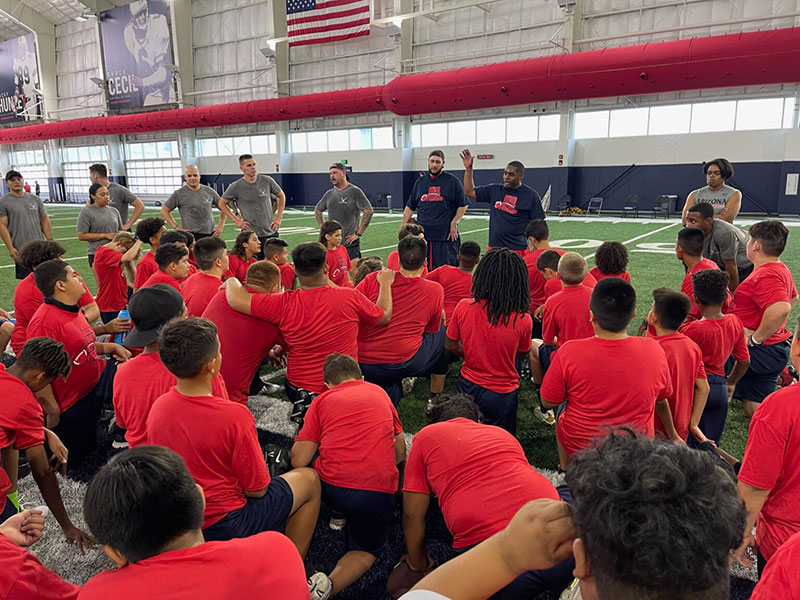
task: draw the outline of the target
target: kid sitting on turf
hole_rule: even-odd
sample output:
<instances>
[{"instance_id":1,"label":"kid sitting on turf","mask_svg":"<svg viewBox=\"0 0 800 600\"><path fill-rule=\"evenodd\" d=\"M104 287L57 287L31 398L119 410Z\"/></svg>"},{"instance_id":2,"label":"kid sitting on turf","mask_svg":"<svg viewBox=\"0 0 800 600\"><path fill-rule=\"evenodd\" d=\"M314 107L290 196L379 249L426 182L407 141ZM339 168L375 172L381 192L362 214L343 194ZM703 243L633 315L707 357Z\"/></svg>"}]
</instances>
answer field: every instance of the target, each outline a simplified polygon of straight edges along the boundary
<instances>
[{"instance_id":1,"label":"kid sitting on turf","mask_svg":"<svg viewBox=\"0 0 800 600\"><path fill-rule=\"evenodd\" d=\"M138 256L141 245L141 240L134 240L134 236L130 232L124 231L116 234L112 241L97 248L94 257L93 268L98 284L96 299L103 323L107 323L116 318L120 310L125 308L128 298L128 283L132 284L135 279L135 269L134 262Z\"/></svg>"},{"instance_id":2,"label":"kid sitting on turf","mask_svg":"<svg viewBox=\"0 0 800 600\"><path fill-rule=\"evenodd\" d=\"M158 341L161 360L177 379L176 387L156 400L147 419L148 443L165 446L175 451L183 458L192 477L202 487L206 499L203 535L206 540L223 540L254 535L267 530L286 531L303 558L308 551L319 511L320 499L319 477L313 469L297 469L271 480L259 442L253 416L245 406L214 395L212 382L219 372L221 361L216 325L205 319L191 317L170 322L161 329Z\"/></svg>"},{"instance_id":3,"label":"kid sitting on turf","mask_svg":"<svg viewBox=\"0 0 800 600\"><path fill-rule=\"evenodd\" d=\"M523 259L516 253L504 248L489 250L478 265L473 280L473 298L461 300L454 310L445 342L446 350L465 357L458 383L458 392L472 396L484 415L486 423L499 426L516 435L519 377L515 363L529 352L531 343L531 318L527 311L530 303L526 269Z\"/></svg>"},{"instance_id":4,"label":"kid sitting on turf","mask_svg":"<svg viewBox=\"0 0 800 600\"><path fill-rule=\"evenodd\" d=\"M236 277L240 282L244 284L248 267L257 261L256 255L261 251L261 243L256 234L248 229L238 234L232 250L228 255L229 263L229 268L223 278Z\"/></svg>"},{"instance_id":5,"label":"kid sitting on turf","mask_svg":"<svg viewBox=\"0 0 800 600\"><path fill-rule=\"evenodd\" d=\"M383 269L383 261L380 256L369 256L367 257L359 258L356 262L356 272L353 279L354 286L357 286L368 275L373 272L379 271Z\"/></svg>"},{"instance_id":6,"label":"kid sitting on turf","mask_svg":"<svg viewBox=\"0 0 800 600\"><path fill-rule=\"evenodd\" d=\"M162 236L166 231L164 219L157 217L152 217L141 220L137 225L135 235L143 243L150 246L150 250L142 256L136 266L136 275L134 280L133 291L137 291L147 280L150 276L158 270L158 266L155 261L155 254L160 244L160 240Z\"/></svg>"},{"instance_id":7,"label":"kid sitting on turf","mask_svg":"<svg viewBox=\"0 0 800 600\"><path fill-rule=\"evenodd\" d=\"M424 238L424 227L415 222L410 222L400 227L398 234L398 242L407 236L411 235L425 239ZM388 256L386 264L388 269L398 272L401 268L400 264L399 255L397 250L392 250ZM427 260L422 276L427 277L428 273Z\"/></svg>"},{"instance_id":8,"label":"kid sitting on turf","mask_svg":"<svg viewBox=\"0 0 800 600\"><path fill-rule=\"evenodd\" d=\"M541 318L541 312L537 310L543 305L546 299L544 288L547 281L537 266L538 257L550 249L561 255L565 254L563 250L552 248L549 243L549 227L544 219L535 219L530 222L526 228L525 233L531 249L524 257L528 272L531 301L530 312L534 315L532 336L537 339L541 338L542 323Z\"/></svg>"},{"instance_id":9,"label":"kid sitting on turf","mask_svg":"<svg viewBox=\"0 0 800 600\"><path fill-rule=\"evenodd\" d=\"M558 274L558 264L561 257L565 253L554 250L547 250L538 257L537 262L537 267L545 280L544 293L545 301L563 288L563 284ZM597 282L588 272L581 284L593 290ZM534 314L534 317L541 319L543 311L543 303Z\"/></svg>"},{"instance_id":10,"label":"kid sitting on turf","mask_svg":"<svg viewBox=\"0 0 800 600\"><path fill-rule=\"evenodd\" d=\"M590 303L590 317L595 333L594 337L569 341L556 352L544 379L540 392L542 406L553 409L567 401L557 421L557 437L559 457L562 470L568 467L575 452L591 447L594 439L605 435L610 427L628 425L650 437L654 436L654 414L656 400L671 397L672 389L669 370L664 352L656 341L650 338L628 337L627 328L635 313L636 296L632 286L620 278L611 277L598 282L592 293Z\"/></svg>"},{"instance_id":11,"label":"kid sitting on turf","mask_svg":"<svg viewBox=\"0 0 800 600\"><path fill-rule=\"evenodd\" d=\"M222 276L229 270L229 262L225 242L218 237L205 237L198 241L195 247L195 256L199 269L196 273L189 276L183 284L183 293L189 316L201 316L209 302L218 291L222 282Z\"/></svg>"},{"instance_id":12,"label":"kid sitting on turf","mask_svg":"<svg viewBox=\"0 0 800 600\"><path fill-rule=\"evenodd\" d=\"M655 333L655 339L664 350L672 381L672 395L667 398L660 398L656 405L655 431L674 442L685 442L690 432L695 439L704 441L705 437L699 427L700 419L707 400L709 388L703 363L702 352L695 342L678 331L687 317L691 304L685 294L665 288L659 288L653 291L654 302L647 318L648 323Z\"/></svg>"},{"instance_id":13,"label":"kid sitting on turf","mask_svg":"<svg viewBox=\"0 0 800 600\"><path fill-rule=\"evenodd\" d=\"M320 228L319 242L325 246L327 251L328 276L332 283L341 287L352 287L350 276L352 265L347 250L342 244L342 226L336 221L326 221Z\"/></svg>"},{"instance_id":14,"label":"kid sitting on turf","mask_svg":"<svg viewBox=\"0 0 800 600\"><path fill-rule=\"evenodd\" d=\"M595 262L596 266L589 271L596 281L609 277L618 277L630 283L630 277L627 271L628 259L628 252L626 248L622 243L615 241L606 241L601 244L595 252Z\"/></svg>"},{"instance_id":15,"label":"kid sitting on turf","mask_svg":"<svg viewBox=\"0 0 800 600\"><path fill-rule=\"evenodd\" d=\"M309 597L302 560L297 551L285 536L274 532L259 533L250 537L222 542L204 542L202 527L203 522L204 496L180 456L166 447L142 446L117 455L101 468L89 484L84 501L84 513L87 524L118 568L100 573L87 582L80 592L80 600L105 600L110 597L158 600L218 600L258 598L279 598L283 600L303 600Z\"/></svg>"},{"instance_id":16,"label":"kid sitting on turf","mask_svg":"<svg viewBox=\"0 0 800 600\"><path fill-rule=\"evenodd\" d=\"M158 266L158 270L151 275L138 289L143 289L158 284L167 284L174 288L181 293L183 292L181 281L185 280L189 273L188 252L185 246L177 243L162 243L156 252L155 261ZM166 232L169 233L182 233L180 232Z\"/></svg>"},{"instance_id":17,"label":"kid sitting on turf","mask_svg":"<svg viewBox=\"0 0 800 600\"><path fill-rule=\"evenodd\" d=\"M319 395L311 404L291 450L291 461L294 468L312 465L320 476L323 502L333 510L344 515L347 521L348 549L328 577L316 575L310 580L318 586L312 593L312 599L324 598L338 593L358 579L374 564L377 555L385 545L389 526L395 506L395 494L398 490L399 476L397 465L405 460L406 449L402 426L395 408L386 393L378 386L364 381L357 362L351 356L332 354L326 359L323 370L327 391ZM357 446L360 452L350 451Z\"/></svg>"},{"instance_id":18,"label":"kid sitting on turf","mask_svg":"<svg viewBox=\"0 0 800 600\"><path fill-rule=\"evenodd\" d=\"M700 311L695 304L692 280L694 274L704 270L720 270L715 262L702 256L705 237L701 229L688 227L681 230L678 234L676 246L676 255L685 267L685 276L682 282L680 291L689 298L691 305L687 323L702 318ZM722 308L722 313L727 313L732 296L729 291Z\"/></svg>"},{"instance_id":19,"label":"kid sitting on turf","mask_svg":"<svg viewBox=\"0 0 800 600\"><path fill-rule=\"evenodd\" d=\"M461 244L458 255L459 266L444 265L432 271L427 275L426 279L439 283L444 289L444 299L445 327L449 324L456 305L463 299L472 297L473 270L480 260L481 247L475 241L466 241ZM430 375L430 392L433 396L443 391L446 377L450 364L459 359L446 349L434 374Z\"/></svg>"},{"instance_id":20,"label":"kid sitting on turf","mask_svg":"<svg viewBox=\"0 0 800 600\"><path fill-rule=\"evenodd\" d=\"M688 323L681 331L699 346L702 352L705 371L709 386L709 393L698 429L718 445L724 429L728 410L729 398L736 384L747 370L750 363L748 350L743 327L738 315L722 313L722 306L727 296L729 275L717 269L707 269L693 274L692 281L695 303L702 316L701 320ZM726 379L726 362L731 355L737 361ZM690 443L707 441L702 438L694 439L690 438Z\"/></svg>"},{"instance_id":21,"label":"kid sitting on turf","mask_svg":"<svg viewBox=\"0 0 800 600\"><path fill-rule=\"evenodd\" d=\"M263 253L266 261L271 262L279 267L281 276L281 286L283 290L296 289L296 273L294 267L289 261L288 244L285 240L278 238L268 238L264 244Z\"/></svg>"}]
</instances>

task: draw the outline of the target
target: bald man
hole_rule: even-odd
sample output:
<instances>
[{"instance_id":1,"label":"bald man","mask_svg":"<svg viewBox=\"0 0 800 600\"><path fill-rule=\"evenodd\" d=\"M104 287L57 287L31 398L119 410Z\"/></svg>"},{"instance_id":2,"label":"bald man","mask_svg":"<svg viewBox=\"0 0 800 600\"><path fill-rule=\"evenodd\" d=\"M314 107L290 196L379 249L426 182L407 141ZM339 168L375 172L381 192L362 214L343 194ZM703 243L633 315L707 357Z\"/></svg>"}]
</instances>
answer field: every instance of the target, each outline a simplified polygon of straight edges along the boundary
<instances>
[{"instance_id":1,"label":"bald man","mask_svg":"<svg viewBox=\"0 0 800 600\"><path fill-rule=\"evenodd\" d=\"M176 230L190 231L196 239L212 236L219 236L223 229L226 219L225 214L221 213L218 225L214 227L212 207L219 202L220 198L216 191L205 185L200 185L200 176L198 168L193 165L187 165L184 175L186 185L174 191L165 204L161 208L161 213L165 221ZM181 220L181 226L178 225L170 213L176 208L178 209Z\"/></svg>"}]
</instances>

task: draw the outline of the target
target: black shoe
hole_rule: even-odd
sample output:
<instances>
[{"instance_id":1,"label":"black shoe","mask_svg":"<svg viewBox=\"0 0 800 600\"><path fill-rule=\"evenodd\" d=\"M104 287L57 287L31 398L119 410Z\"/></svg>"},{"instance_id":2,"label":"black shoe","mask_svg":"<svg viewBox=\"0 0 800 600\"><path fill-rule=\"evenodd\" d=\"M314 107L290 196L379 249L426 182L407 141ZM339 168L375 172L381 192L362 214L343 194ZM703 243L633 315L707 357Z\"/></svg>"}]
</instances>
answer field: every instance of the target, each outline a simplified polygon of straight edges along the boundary
<instances>
[{"instance_id":1,"label":"black shoe","mask_svg":"<svg viewBox=\"0 0 800 600\"><path fill-rule=\"evenodd\" d=\"M299 425L299 428L302 428L304 421L304 417L312 401L317 396L314 393L303 390L299 390L297 399L293 404L290 420Z\"/></svg>"},{"instance_id":2,"label":"black shoe","mask_svg":"<svg viewBox=\"0 0 800 600\"><path fill-rule=\"evenodd\" d=\"M128 442L125 437L126 430L117 426L115 418L112 418L108 428L108 433L112 441L112 448L119 449L127 449L129 446Z\"/></svg>"},{"instance_id":3,"label":"black shoe","mask_svg":"<svg viewBox=\"0 0 800 600\"><path fill-rule=\"evenodd\" d=\"M275 444L266 444L265 461L271 478L277 477L291 470L290 454L290 450L279 446Z\"/></svg>"}]
</instances>

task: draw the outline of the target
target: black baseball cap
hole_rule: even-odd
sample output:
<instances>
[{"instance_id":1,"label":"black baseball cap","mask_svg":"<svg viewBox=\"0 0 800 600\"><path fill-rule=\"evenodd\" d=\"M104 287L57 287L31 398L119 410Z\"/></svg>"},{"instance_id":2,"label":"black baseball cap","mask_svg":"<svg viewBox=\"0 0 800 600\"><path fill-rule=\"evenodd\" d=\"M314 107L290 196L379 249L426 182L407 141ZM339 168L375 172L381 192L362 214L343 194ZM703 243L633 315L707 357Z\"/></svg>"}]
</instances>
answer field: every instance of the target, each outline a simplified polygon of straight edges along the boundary
<instances>
[{"instance_id":1,"label":"black baseball cap","mask_svg":"<svg viewBox=\"0 0 800 600\"><path fill-rule=\"evenodd\" d=\"M344 172L347 181L349 181L349 172L347 168L344 164L340 162L337 162L332 164L329 168L329 170L334 169L338 169Z\"/></svg>"},{"instance_id":2,"label":"black baseball cap","mask_svg":"<svg viewBox=\"0 0 800 600\"><path fill-rule=\"evenodd\" d=\"M124 345L128 347L140 348L152 343L157 340L160 328L165 324L182 313L184 304L183 296L172 286L165 284L157 284L140 290L128 300L128 309L134 326L124 340Z\"/></svg>"},{"instance_id":3,"label":"black baseball cap","mask_svg":"<svg viewBox=\"0 0 800 600\"><path fill-rule=\"evenodd\" d=\"M14 170L10 170L6 173L5 177L5 181L8 181L14 178L18 178L23 179L23 178L22 174L18 171Z\"/></svg>"}]
</instances>

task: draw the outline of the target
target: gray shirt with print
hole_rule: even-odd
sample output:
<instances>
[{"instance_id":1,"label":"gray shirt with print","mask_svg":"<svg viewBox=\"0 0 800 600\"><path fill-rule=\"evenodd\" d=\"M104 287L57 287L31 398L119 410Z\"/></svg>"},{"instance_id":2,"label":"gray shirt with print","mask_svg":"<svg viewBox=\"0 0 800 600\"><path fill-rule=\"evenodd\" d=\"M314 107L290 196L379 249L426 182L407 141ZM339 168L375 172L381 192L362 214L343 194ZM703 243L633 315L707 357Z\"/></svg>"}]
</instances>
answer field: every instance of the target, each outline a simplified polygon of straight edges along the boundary
<instances>
[{"instance_id":1,"label":"gray shirt with print","mask_svg":"<svg viewBox=\"0 0 800 600\"><path fill-rule=\"evenodd\" d=\"M212 233L214 226L212 211L213 204L219 201L219 196L216 191L202 184L196 191L185 185L174 191L166 202L166 206L171 210L178 209L180 215L182 227L194 233L208 234Z\"/></svg>"},{"instance_id":2,"label":"gray shirt with print","mask_svg":"<svg viewBox=\"0 0 800 600\"><path fill-rule=\"evenodd\" d=\"M738 228L722 220L714 219L711 233L704 240L703 256L715 262L724 271L724 264L723 259L735 259L737 270L745 269L752 265L746 254L747 234Z\"/></svg>"},{"instance_id":3,"label":"gray shirt with print","mask_svg":"<svg viewBox=\"0 0 800 600\"><path fill-rule=\"evenodd\" d=\"M110 199L109 205L117 210L122 220L123 224L127 222L128 216L129 205L133 204L138 197L125 187L111 181L107 187Z\"/></svg>"},{"instance_id":4,"label":"gray shirt with print","mask_svg":"<svg viewBox=\"0 0 800 600\"><path fill-rule=\"evenodd\" d=\"M315 207L318 211L328 211L328 220L337 220L342 226L342 233L343 239L357 232L359 224L359 218L361 211L373 208L371 204L362 190L355 185L349 184L341 190L334 187L325 193Z\"/></svg>"},{"instance_id":5,"label":"gray shirt with print","mask_svg":"<svg viewBox=\"0 0 800 600\"><path fill-rule=\"evenodd\" d=\"M255 182L249 183L243 178L238 179L227 188L223 195L223 199L235 201L243 219L249 223L253 231L260 238L271 236L274 232L271 227L273 218L270 193L277 194L281 192L281 188L273 178L265 175L258 175Z\"/></svg>"},{"instance_id":6,"label":"gray shirt with print","mask_svg":"<svg viewBox=\"0 0 800 600\"><path fill-rule=\"evenodd\" d=\"M123 222L119 213L116 208L112 207L110 204L103 208L100 208L93 204L83 206L78 216L77 225L77 232L82 233L118 233L122 228ZM90 256L95 254L97 248L109 242L108 238L88 242L88 253Z\"/></svg>"},{"instance_id":7,"label":"gray shirt with print","mask_svg":"<svg viewBox=\"0 0 800 600\"><path fill-rule=\"evenodd\" d=\"M18 252L27 242L45 239L40 221L47 215L43 202L38 196L25 192L21 197L8 193L0 198L0 218L4 217L8 218L8 228L13 245Z\"/></svg>"},{"instance_id":8,"label":"gray shirt with print","mask_svg":"<svg viewBox=\"0 0 800 600\"><path fill-rule=\"evenodd\" d=\"M694 190L694 199L695 203L699 203L703 202L711 204L713 206L715 214L719 214L725 207L730 199L739 190L725 184L719 190L713 191L708 186Z\"/></svg>"}]
</instances>

